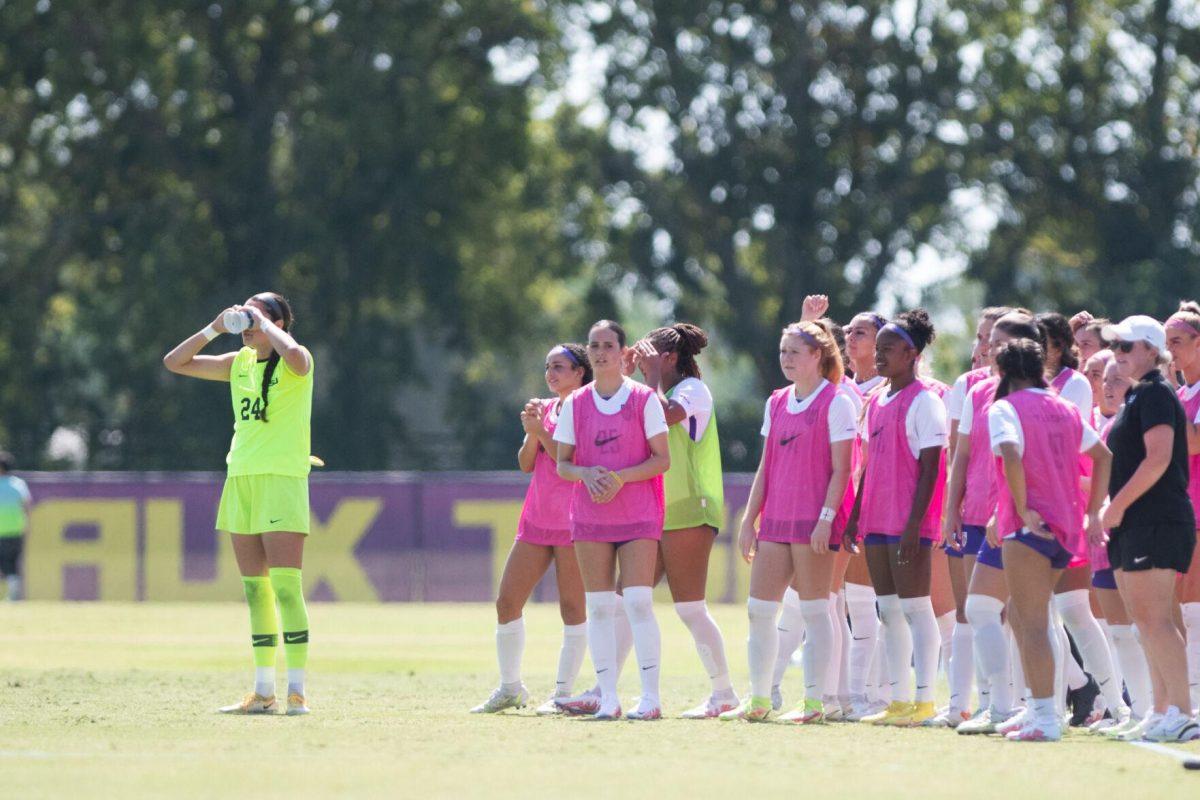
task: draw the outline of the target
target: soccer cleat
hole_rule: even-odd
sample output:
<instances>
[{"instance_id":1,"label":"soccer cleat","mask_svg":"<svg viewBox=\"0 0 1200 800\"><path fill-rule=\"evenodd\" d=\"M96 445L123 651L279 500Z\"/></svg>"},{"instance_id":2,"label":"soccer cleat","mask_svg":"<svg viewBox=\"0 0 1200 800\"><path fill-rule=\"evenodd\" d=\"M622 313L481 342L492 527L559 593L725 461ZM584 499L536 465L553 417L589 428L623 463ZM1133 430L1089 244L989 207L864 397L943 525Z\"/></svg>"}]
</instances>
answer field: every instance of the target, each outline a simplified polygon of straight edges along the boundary
<instances>
[{"instance_id":1,"label":"soccer cleat","mask_svg":"<svg viewBox=\"0 0 1200 800\"><path fill-rule=\"evenodd\" d=\"M1041 720L1034 718L1028 719L1026 723L1016 730L1009 732L1005 738L1010 741L1042 742L1053 741L1061 741L1063 730L1057 717Z\"/></svg>"},{"instance_id":2,"label":"soccer cleat","mask_svg":"<svg viewBox=\"0 0 1200 800\"><path fill-rule=\"evenodd\" d=\"M1089 724L1089 720L1094 722L1093 714L1098 707L1103 714L1103 704L1099 685L1091 675L1087 674L1087 683L1079 689L1068 691L1068 704L1072 712L1069 723L1071 727L1081 727Z\"/></svg>"},{"instance_id":3,"label":"soccer cleat","mask_svg":"<svg viewBox=\"0 0 1200 800\"><path fill-rule=\"evenodd\" d=\"M901 727L917 727L922 726L928 721L934 719L937 715L936 707L932 701L913 703L908 714L898 717L889 722L881 723Z\"/></svg>"},{"instance_id":4,"label":"soccer cleat","mask_svg":"<svg viewBox=\"0 0 1200 800\"><path fill-rule=\"evenodd\" d=\"M1027 723L1032 717L1032 712L1027 706L1014 714L1008 720L996 724L994 731L997 735L1005 736L1009 733L1019 729Z\"/></svg>"},{"instance_id":5,"label":"soccer cleat","mask_svg":"<svg viewBox=\"0 0 1200 800\"><path fill-rule=\"evenodd\" d=\"M822 700L811 698L806 698L802 705L780 717L780 721L798 724L816 724L826 721L825 706Z\"/></svg>"},{"instance_id":6,"label":"soccer cleat","mask_svg":"<svg viewBox=\"0 0 1200 800\"><path fill-rule=\"evenodd\" d=\"M1140 720L1133 720L1127 725L1105 731L1105 734L1119 741L1140 741L1146 732L1157 726L1162 715L1157 713L1152 713Z\"/></svg>"},{"instance_id":7,"label":"soccer cleat","mask_svg":"<svg viewBox=\"0 0 1200 800\"><path fill-rule=\"evenodd\" d=\"M557 697L551 697L535 709L536 716L551 716L560 715L564 713L556 703Z\"/></svg>"},{"instance_id":8,"label":"soccer cleat","mask_svg":"<svg viewBox=\"0 0 1200 800\"><path fill-rule=\"evenodd\" d=\"M734 710L739 706L736 696L729 700L717 700L715 696L710 696L705 702L681 714L681 719L706 719L717 718L722 714Z\"/></svg>"},{"instance_id":9,"label":"soccer cleat","mask_svg":"<svg viewBox=\"0 0 1200 800\"><path fill-rule=\"evenodd\" d=\"M1195 721L1173 707L1159 719L1158 723L1145 731L1142 737L1143 741L1164 743L1169 742L1189 742L1200 738L1200 726Z\"/></svg>"},{"instance_id":10,"label":"soccer cleat","mask_svg":"<svg viewBox=\"0 0 1200 800\"><path fill-rule=\"evenodd\" d=\"M1016 712L1006 713L995 711L990 708L984 708L972 718L961 723L956 729L957 733L964 735L978 735L995 734L997 725L1008 721Z\"/></svg>"},{"instance_id":11,"label":"soccer cleat","mask_svg":"<svg viewBox=\"0 0 1200 800\"><path fill-rule=\"evenodd\" d=\"M246 695L240 703L219 708L219 713L244 715L267 714L273 714L277 712L278 706L275 696L265 697L252 692Z\"/></svg>"},{"instance_id":12,"label":"soccer cleat","mask_svg":"<svg viewBox=\"0 0 1200 800\"><path fill-rule=\"evenodd\" d=\"M720 714L718 718L723 721L744 720L750 722L762 722L767 720L773 712L770 699L762 697L748 697L736 708Z\"/></svg>"},{"instance_id":13,"label":"soccer cleat","mask_svg":"<svg viewBox=\"0 0 1200 800\"><path fill-rule=\"evenodd\" d=\"M905 717L911 713L914 709L914 704L910 702L898 701L892 701L883 712L867 716L861 721L876 725L895 725L897 720Z\"/></svg>"},{"instance_id":14,"label":"soccer cleat","mask_svg":"<svg viewBox=\"0 0 1200 800\"><path fill-rule=\"evenodd\" d=\"M848 708L843 706L842 698L834 696L822 697L822 702L824 706L824 721L831 722L837 722L846 721L846 715Z\"/></svg>"},{"instance_id":15,"label":"soccer cleat","mask_svg":"<svg viewBox=\"0 0 1200 800\"><path fill-rule=\"evenodd\" d=\"M640 707L632 711L625 715L626 719L632 721L652 721L661 720L663 715L660 706L655 705L647 708Z\"/></svg>"},{"instance_id":16,"label":"soccer cleat","mask_svg":"<svg viewBox=\"0 0 1200 800\"><path fill-rule=\"evenodd\" d=\"M968 711L948 708L922 724L926 727L945 728L955 729L972 718Z\"/></svg>"},{"instance_id":17,"label":"soccer cleat","mask_svg":"<svg viewBox=\"0 0 1200 800\"><path fill-rule=\"evenodd\" d=\"M618 706L611 710L602 710L598 709L592 718L597 721L612 721L619 720L622 716L622 709Z\"/></svg>"},{"instance_id":18,"label":"soccer cleat","mask_svg":"<svg viewBox=\"0 0 1200 800\"><path fill-rule=\"evenodd\" d=\"M298 693L292 693L288 694L286 716L295 716L306 715L311 712L307 706L305 697Z\"/></svg>"},{"instance_id":19,"label":"soccer cleat","mask_svg":"<svg viewBox=\"0 0 1200 800\"><path fill-rule=\"evenodd\" d=\"M563 712L569 715L576 716L594 715L600 711L600 694L590 690L581 694L570 697L557 697L552 700L555 706Z\"/></svg>"},{"instance_id":20,"label":"soccer cleat","mask_svg":"<svg viewBox=\"0 0 1200 800\"><path fill-rule=\"evenodd\" d=\"M877 712L876 710L867 699L864 695L852 695L850 699L850 711L844 715L845 720L851 722L861 722L863 718Z\"/></svg>"},{"instance_id":21,"label":"soccer cleat","mask_svg":"<svg viewBox=\"0 0 1200 800\"><path fill-rule=\"evenodd\" d=\"M509 708L523 709L527 704L529 699L529 693L522 684L519 690L513 692L499 687L492 692L487 701L471 709L470 713L478 714L485 713L497 713Z\"/></svg>"}]
</instances>

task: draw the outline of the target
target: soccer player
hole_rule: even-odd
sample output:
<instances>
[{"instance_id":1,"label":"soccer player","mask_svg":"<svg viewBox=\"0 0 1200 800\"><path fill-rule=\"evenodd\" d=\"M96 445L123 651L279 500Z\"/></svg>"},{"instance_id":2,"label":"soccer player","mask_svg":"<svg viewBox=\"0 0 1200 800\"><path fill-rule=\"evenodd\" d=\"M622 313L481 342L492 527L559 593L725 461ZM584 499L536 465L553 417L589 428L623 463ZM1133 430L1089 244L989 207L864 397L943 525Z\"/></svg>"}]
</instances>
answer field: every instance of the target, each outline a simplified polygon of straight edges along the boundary
<instances>
[{"instance_id":1,"label":"soccer player","mask_svg":"<svg viewBox=\"0 0 1200 800\"><path fill-rule=\"evenodd\" d=\"M21 558L25 533L28 522L28 511L32 502L31 495L26 482L12 473L16 461L9 452L0 451L0 574L6 581L6 599L11 602L22 600Z\"/></svg>"},{"instance_id":2,"label":"soccer player","mask_svg":"<svg viewBox=\"0 0 1200 800\"><path fill-rule=\"evenodd\" d=\"M690 323L679 323L654 330L634 346L634 360L648 385L656 391L667 422L671 467L663 476L665 507L663 536L659 548L659 563L655 584L665 573L677 614L691 633L698 654L712 684L711 696L703 703L681 714L684 719L714 718L737 707L739 701L732 687L722 634L706 605L705 595L710 552L725 515L719 436L712 394L702 378L696 358L709 342L704 330Z\"/></svg>"},{"instance_id":3,"label":"soccer player","mask_svg":"<svg viewBox=\"0 0 1200 800\"><path fill-rule=\"evenodd\" d=\"M588 353L595 380L566 398L553 439L558 443L558 475L574 483L570 509L571 533L585 588L588 643L602 695L595 719L614 720L622 715L617 689L616 596L616 570L619 563L625 610L631 626L643 691L637 708L625 716L633 720L654 720L662 717L659 683L661 640L653 609L652 594L664 516L662 475L670 466L668 427L656 390L622 375L622 361L627 357L626 334L618 323L602 319L589 330Z\"/></svg>"},{"instance_id":4,"label":"soccer player","mask_svg":"<svg viewBox=\"0 0 1200 800\"><path fill-rule=\"evenodd\" d=\"M888 710L864 719L882 725L917 726L936 716L933 696L941 640L930 594L931 544L939 536L939 510L932 507L948 430L945 403L916 375L921 354L935 337L934 326L923 309L906 312L879 330L876 342L876 370L889 381L887 391L873 395L867 403L863 433L867 448L864 468L853 511L846 529L847 546L854 546L859 529L865 534L867 560L885 627L885 638L893 695ZM915 666L917 688L914 703L908 676L910 662Z\"/></svg>"},{"instance_id":5,"label":"soccer player","mask_svg":"<svg viewBox=\"0 0 1200 800\"><path fill-rule=\"evenodd\" d=\"M780 344L780 367L790 385L774 392L766 403L763 426L764 447L739 533L739 548L744 559L752 565L750 595L747 606L750 628L748 647L752 693L739 708L721 715L722 719L766 720L773 710L769 690L778 647L777 616L784 591L791 581L799 596L805 631L803 660L806 695L802 705L782 719L802 724L821 722L824 718L823 694L827 687L827 670L837 662L832 657L835 630L830 615L829 596L843 522L839 517L849 483L856 422L853 403L840 388L844 370L836 341L826 324L803 320L784 329Z\"/></svg>"},{"instance_id":6,"label":"soccer player","mask_svg":"<svg viewBox=\"0 0 1200 800\"><path fill-rule=\"evenodd\" d=\"M1045 381L1045 356L1038 341L1021 339L1003 344L995 358L1001 376L995 400L987 415L992 450L998 457L998 503L996 531L1003 544L1004 573L1012 600L1010 612L1024 671L1031 693L1031 703L1023 713L996 729L1015 741L1051 741L1061 739L1062 725L1054 698L1055 662L1070 655L1059 651L1059 640L1051 628L1050 598L1063 570L1072 559L1087 552L1087 536L1097 542L1104 540L1098 519L1112 458L1098 436L1070 404L1049 390ZM1078 458L1075 453L1085 453L1092 459L1094 480L1084 518L1080 503Z\"/></svg>"},{"instance_id":7,"label":"soccer player","mask_svg":"<svg viewBox=\"0 0 1200 800\"><path fill-rule=\"evenodd\" d=\"M230 533L250 612L251 634L256 670L255 689L240 703L220 708L222 713L249 714L276 713L275 660L281 625L288 672L287 715L306 715L305 678L310 626L304 598L301 572L304 543L310 529L308 478L310 470L310 428L314 365L311 353L291 335L294 318L290 305L281 295L265 291L219 314L208 326L184 340L163 358L167 369L177 374L230 383L234 417L234 433L227 459L227 474L217 514L216 529ZM204 346L227 330L225 320L227 312L245 314L249 325L241 335L243 346L238 351L216 356L199 355Z\"/></svg>"},{"instance_id":8,"label":"soccer player","mask_svg":"<svg viewBox=\"0 0 1200 800\"><path fill-rule=\"evenodd\" d=\"M1197 424L1200 420L1200 304L1195 301L1183 301L1178 310L1166 322L1166 345L1172 357L1172 367L1183 375L1184 384L1177 392L1186 412L1189 460L1189 481L1188 492L1194 509L1200 509L1200 428ZM1200 568L1192 568L1180 578L1177 587L1185 628L1191 705L1200 715ZM1192 561L1193 566L1200 565L1200 536Z\"/></svg>"},{"instance_id":9,"label":"soccer player","mask_svg":"<svg viewBox=\"0 0 1200 800\"><path fill-rule=\"evenodd\" d=\"M536 709L539 715L560 713L553 699L569 697L586 651L586 626L583 585L570 536L569 514L572 484L557 476L557 444L552 440L563 402L577 389L591 382L592 374L585 348L578 344L559 344L550 351L545 362L545 381L554 398L529 400L520 415L525 436L517 457L521 470L532 475L518 524L518 532L503 572L496 601L497 619L496 642L501 684L484 703L472 709L472 713L494 713L509 708L521 708L527 703L529 694L522 681L520 671L525 642L523 607L553 562L555 569L561 615L564 627L554 696Z\"/></svg>"}]
</instances>

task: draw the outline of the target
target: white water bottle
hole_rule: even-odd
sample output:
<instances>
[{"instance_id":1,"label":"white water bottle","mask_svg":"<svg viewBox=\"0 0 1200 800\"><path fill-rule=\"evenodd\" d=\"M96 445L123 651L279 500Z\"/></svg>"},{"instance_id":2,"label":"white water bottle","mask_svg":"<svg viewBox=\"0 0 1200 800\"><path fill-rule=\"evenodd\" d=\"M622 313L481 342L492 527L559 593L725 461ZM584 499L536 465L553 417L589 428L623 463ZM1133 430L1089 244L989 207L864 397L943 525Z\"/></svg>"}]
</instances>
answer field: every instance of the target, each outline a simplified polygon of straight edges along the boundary
<instances>
[{"instance_id":1,"label":"white water bottle","mask_svg":"<svg viewBox=\"0 0 1200 800\"><path fill-rule=\"evenodd\" d=\"M239 334L253 326L253 319L248 311L229 310L223 313L222 321L224 326L230 334Z\"/></svg>"}]
</instances>

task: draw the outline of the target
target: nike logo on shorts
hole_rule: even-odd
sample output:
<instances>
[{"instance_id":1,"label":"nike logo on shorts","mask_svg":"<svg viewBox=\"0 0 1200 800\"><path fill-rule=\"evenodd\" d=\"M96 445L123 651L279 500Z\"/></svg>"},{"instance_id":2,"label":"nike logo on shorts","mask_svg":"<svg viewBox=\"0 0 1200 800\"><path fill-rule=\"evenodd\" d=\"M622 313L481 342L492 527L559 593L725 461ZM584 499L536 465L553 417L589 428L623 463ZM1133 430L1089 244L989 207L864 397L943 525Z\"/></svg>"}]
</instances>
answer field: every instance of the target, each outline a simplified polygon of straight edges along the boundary
<instances>
[{"instance_id":1,"label":"nike logo on shorts","mask_svg":"<svg viewBox=\"0 0 1200 800\"><path fill-rule=\"evenodd\" d=\"M1143 557L1134 558L1132 563L1138 564L1142 563L1147 560L1148 560L1148 556L1141 556Z\"/></svg>"},{"instance_id":2,"label":"nike logo on shorts","mask_svg":"<svg viewBox=\"0 0 1200 800\"><path fill-rule=\"evenodd\" d=\"M283 518L279 518L277 519L273 519L269 520L269 524L275 524L281 521L282 519Z\"/></svg>"}]
</instances>

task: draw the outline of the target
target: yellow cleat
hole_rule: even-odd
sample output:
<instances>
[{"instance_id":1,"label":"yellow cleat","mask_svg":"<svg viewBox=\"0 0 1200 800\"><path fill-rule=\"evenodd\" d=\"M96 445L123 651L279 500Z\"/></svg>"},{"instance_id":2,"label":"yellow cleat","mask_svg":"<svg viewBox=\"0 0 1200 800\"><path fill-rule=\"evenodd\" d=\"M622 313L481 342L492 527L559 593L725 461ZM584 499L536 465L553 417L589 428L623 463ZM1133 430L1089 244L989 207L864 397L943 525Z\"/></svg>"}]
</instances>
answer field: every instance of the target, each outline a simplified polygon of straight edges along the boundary
<instances>
[{"instance_id":1,"label":"yellow cleat","mask_svg":"<svg viewBox=\"0 0 1200 800\"><path fill-rule=\"evenodd\" d=\"M219 708L219 713L228 714L250 715L259 714L273 714L277 712L278 706L275 696L265 697L252 692L246 695L240 703Z\"/></svg>"},{"instance_id":2,"label":"yellow cleat","mask_svg":"<svg viewBox=\"0 0 1200 800\"><path fill-rule=\"evenodd\" d=\"M892 701L883 712L865 717L862 721L876 725L893 725L897 724L895 720L903 718L911 714L913 710L913 703L898 701Z\"/></svg>"},{"instance_id":3,"label":"yellow cleat","mask_svg":"<svg viewBox=\"0 0 1200 800\"><path fill-rule=\"evenodd\" d=\"M909 713L884 724L900 727L913 727L922 726L928 721L936 718L937 712L933 702L919 702L911 705Z\"/></svg>"},{"instance_id":4,"label":"yellow cleat","mask_svg":"<svg viewBox=\"0 0 1200 800\"><path fill-rule=\"evenodd\" d=\"M309 709L306 704L305 697L297 693L291 693L288 697L288 707L285 715L292 716L305 715L310 713Z\"/></svg>"}]
</instances>

